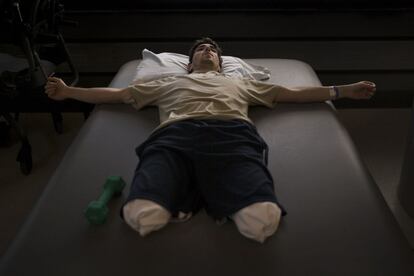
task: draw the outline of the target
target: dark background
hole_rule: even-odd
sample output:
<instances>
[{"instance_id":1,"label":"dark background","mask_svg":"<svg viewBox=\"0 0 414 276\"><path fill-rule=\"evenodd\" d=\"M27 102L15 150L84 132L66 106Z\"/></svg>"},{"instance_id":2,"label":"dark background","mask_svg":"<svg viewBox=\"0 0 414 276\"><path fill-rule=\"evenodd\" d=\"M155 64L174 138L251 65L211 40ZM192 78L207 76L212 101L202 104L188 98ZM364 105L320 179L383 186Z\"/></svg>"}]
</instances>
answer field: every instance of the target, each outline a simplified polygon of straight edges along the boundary
<instances>
[{"instance_id":1,"label":"dark background","mask_svg":"<svg viewBox=\"0 0 414 276\"><path fill-rule=\"evenodd\" d=\"M312 66L324 85L341 84L363 80L370 80L377 83L378 91L377 96L369 102L353 102L342 100L335 103L336 107L411 107L414 82L414 1L323 0L219 0L208 1L192 0L151 0L131 1L125 0L109 1L72 1L63 1L66 17L77 22L78 26L64 25L61 29L76 67L80 73L80 81L78 86L107 86L122 64L133 59L140 58L142 49L147 48L155 52L168 51L186 54L193 40L205 36L209 36L218 41L224 50L224 54L238 56L244 58L281 58L302 60ZM0 45L0 52L7 52L17 54L17 50L4 39ZM63 65L59 70L64 77L68 69Z\"/></svg>"}]
</instances>

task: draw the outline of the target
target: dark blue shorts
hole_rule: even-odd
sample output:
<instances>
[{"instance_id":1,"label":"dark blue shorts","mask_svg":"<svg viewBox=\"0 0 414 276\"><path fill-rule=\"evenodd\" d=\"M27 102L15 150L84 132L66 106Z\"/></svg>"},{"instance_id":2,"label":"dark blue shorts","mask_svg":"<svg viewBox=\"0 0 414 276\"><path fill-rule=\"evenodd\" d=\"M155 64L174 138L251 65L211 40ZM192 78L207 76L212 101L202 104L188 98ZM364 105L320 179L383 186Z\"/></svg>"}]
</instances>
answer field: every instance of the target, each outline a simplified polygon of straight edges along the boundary
<instances>
[{"instance_id":1,"label":"dark blue shorts","mask_svg":"<svg viewBox=\"0 0 414 276\"><path fill-rule=\"evenodd\" d=\"M138 198L151 200L161 205L175 215L181 212L194 214L202 208L215 219L221 219L230 215L247 206L257 202L268 201L276 203L282 210L282 215L286 214L285 210L279 203L275 195L272 177L266 166L267 145L259 135L255 127L245 120L203 120L189 119L170 124L154 132L146 141L136 148L136 152L140 160L126 202Z\"/></svg>"}]
</instances>

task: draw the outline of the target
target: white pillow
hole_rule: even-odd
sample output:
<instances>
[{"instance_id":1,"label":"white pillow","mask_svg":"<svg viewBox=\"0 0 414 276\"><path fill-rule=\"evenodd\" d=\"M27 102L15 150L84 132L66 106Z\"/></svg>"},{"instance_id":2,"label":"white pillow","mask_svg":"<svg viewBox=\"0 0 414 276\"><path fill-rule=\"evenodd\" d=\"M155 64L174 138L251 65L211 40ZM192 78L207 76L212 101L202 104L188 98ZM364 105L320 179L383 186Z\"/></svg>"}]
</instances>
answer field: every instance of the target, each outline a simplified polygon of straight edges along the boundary
<instances>
[{"instance_id":1,"label":"white pillow","mask_svg":"<svg viewBox=\"0 0 414 276\"><path fill-rule=\"evenodd\" d=\"M156 54L145 48L142 52L142 59L137 68L136 74L132 83L142 83L165 77L172 76L183 75L188 74L187 67L189 60L188 56L180 54L167 52ZM235 77L248 78L256 80L266 80L270 78L270 70L264 67L247 63L240 58L229 56L222 56L223 61L222 68L222 73L229 76Z\"/></svg>"}]
</instances>

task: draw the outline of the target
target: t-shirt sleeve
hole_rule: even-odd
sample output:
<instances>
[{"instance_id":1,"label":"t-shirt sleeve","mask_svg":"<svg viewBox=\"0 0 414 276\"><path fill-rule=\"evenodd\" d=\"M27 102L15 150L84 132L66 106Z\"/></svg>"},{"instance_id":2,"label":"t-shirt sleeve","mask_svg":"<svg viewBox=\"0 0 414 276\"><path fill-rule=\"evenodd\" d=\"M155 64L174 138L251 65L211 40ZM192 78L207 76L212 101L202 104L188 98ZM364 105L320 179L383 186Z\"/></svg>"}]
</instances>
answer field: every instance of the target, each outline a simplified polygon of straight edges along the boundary
<instances>
[{"instance_id":1,"label":"t-shirt sleeve","mask_svg":"<svg viewBox=\"0 0 414 276\"><path fill-rule=\"evenodd\" d=\"M135 84L128 86L133 101L131 101L132 106L138 110L146 106L154 105L156 106L158 101L162 95L166 91L168 91L169 86L173 84L175 78L171 77L166 77L168 78L164 78L144 83Z\"/></svg>"},{"instance_id":2,"label":"t-shirt sleeve","mask_svg":"<svg viewBox=\"0 0 414 276\"><path fill-rule=\"evenodd\" d=\"M242 85L241 89L244 96L246 98L250 105L263 105L273 109L276 103L276 99L281 87L275 84L258 81L247 79L242 79L241 85Z\"/></svg>"}]
</instances>

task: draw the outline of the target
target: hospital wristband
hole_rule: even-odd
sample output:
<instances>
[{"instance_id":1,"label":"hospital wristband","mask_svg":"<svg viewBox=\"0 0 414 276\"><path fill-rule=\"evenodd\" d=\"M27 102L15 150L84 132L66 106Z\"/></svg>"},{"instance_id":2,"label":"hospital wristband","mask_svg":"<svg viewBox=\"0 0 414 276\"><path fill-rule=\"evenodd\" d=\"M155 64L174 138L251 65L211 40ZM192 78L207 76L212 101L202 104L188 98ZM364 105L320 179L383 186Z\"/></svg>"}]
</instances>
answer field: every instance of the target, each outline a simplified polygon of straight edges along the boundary
<instances>
[{"instance_id":1,"label":"hospital wristband","mask_svg":"<svg viewBox=\"0 0 414 276\"><path fill-rule=\"evenodd\" d=\"M330 86L329 88L330 98L333 100L335 100L339 98L340 97L339 88L336 86Z\"/></svg>"}]
</instances>

